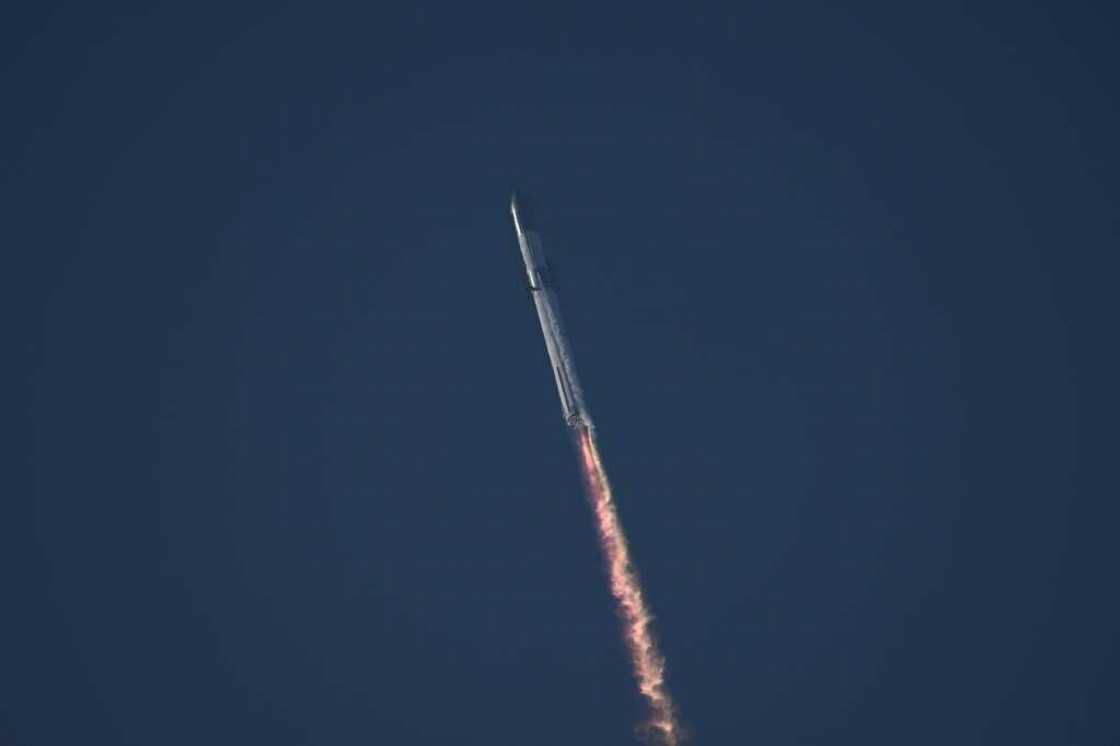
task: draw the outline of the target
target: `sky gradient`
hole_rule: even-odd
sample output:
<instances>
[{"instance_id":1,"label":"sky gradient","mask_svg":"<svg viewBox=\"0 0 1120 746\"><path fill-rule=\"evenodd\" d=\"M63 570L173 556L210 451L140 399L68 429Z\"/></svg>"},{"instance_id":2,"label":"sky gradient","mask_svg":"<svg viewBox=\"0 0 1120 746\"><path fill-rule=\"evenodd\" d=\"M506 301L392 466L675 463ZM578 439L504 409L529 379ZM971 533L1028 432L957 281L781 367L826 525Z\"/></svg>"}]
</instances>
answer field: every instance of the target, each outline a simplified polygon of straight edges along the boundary
<instances>
[{"instance_id":1,"label":"sky gradient","mask_svg":"<svg viewBox=\"0 0 1120 746\"><path fill-rule=\"evenodd\" d=\"M1116 509L1094 477L1088 426L1103 419L1085 389L1101 347L1113 347L1105 267L1117 244L1117 18L1080 3L984 10L791 3L720 13L430 6L394 12L329 4L162 6L107 3L30 6L0 25L6 214L0 239L15 267L17 391L28 482L8 499L0 741L15 744L627 744L642 716L507 209L513 188L533 195L585 393L668 666L669 685L697 744L1114 744L1120 742Z\"/></svg>"}]
</instances>

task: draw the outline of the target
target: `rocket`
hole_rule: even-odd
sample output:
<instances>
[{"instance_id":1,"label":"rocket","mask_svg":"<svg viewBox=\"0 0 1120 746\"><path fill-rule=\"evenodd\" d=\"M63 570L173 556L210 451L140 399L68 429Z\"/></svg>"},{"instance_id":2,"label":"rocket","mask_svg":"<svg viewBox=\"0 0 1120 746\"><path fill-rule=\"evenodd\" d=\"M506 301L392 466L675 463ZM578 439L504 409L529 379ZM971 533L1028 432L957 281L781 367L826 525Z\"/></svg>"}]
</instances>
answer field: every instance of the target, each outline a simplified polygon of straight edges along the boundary
<instances>
[{"instance_id":1,"label":"rocket","mask_svg":"<svg viewBox=\"0 0 1120 746\"><path fill-rule=\"evenodd\" d=\"M574 430L593 428L560 318L551 271L544 253L539 236L533 228L531 216L521 200L514 194L511 199L510 207L518 241L528 277L528 285L538 316L561 403L565 423Z\"/></svg>"},{"instance_id":2,"label":"rocket","mask_svg":"<svg viewBox=\"0 0 1120 746\"><path fill-rule=\"evenodd\" d=\"M528 276L528 285L537 313L558 392L564 417L579 452L589 499L595 515L600 540L607 566L611 591L617 603L639 688L650 709L649 727L658 735L658 742L667 746L677 746L680 742L680 727L676 720L674 706L665 683L664 661L651 628L652 619L631 560L607 475L600 458L593 425L588 414L560 318L552 275L538 235L525 205L515 194L511 199L510 208L518 241Z\"/></svg>"}]
</instances>

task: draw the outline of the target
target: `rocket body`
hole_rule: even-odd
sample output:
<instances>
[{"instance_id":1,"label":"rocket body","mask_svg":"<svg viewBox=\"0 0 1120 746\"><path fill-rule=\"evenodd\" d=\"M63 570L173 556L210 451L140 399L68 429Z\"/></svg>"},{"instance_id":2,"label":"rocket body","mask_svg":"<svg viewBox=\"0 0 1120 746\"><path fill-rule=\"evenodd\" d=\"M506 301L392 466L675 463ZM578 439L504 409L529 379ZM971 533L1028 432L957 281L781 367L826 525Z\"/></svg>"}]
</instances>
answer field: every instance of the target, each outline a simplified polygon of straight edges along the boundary
<instances>
[{"instance_id":1,"label":"rocket body","mask_svg":"<svg viewBox=\"0 0 1120 746\"><path fill-rule=\"evenodd\" d=\"M529 288L534 302L561 403L565 422L574 429L592 427L561 320L550 270L539 236L536 232L529 216L515 195L511 200L511 211L519 245L527 271Z\"/></svg>"}]
</instances>

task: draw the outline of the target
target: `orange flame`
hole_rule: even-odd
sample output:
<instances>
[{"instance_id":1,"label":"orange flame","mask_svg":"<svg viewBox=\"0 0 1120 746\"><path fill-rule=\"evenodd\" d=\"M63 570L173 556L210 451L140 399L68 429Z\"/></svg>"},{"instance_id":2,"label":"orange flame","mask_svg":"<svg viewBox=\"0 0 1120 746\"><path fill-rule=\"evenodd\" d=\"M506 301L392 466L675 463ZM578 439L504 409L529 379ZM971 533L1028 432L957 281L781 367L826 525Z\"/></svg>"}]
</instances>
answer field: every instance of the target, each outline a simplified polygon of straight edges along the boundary
<instances>
[{"instance_id":1,"label":"orange flame","mask_svg":"<svg viewBox=\"0 0 1120 746\"><path fill-rule=\"evenodd\" d=\"M652 630L652 617L646 605L640 584L630 558L626 538L617 514L610 486L591 431L585 428L578 431L580 452L602 548L606 560L611 592L618 604L624 627L623 631L639 688L650 709L649 728L665 746L676 746L681 739L680 727L676 720L675 709L666 685L664 662Z\"/></svg>"}]
</instances>

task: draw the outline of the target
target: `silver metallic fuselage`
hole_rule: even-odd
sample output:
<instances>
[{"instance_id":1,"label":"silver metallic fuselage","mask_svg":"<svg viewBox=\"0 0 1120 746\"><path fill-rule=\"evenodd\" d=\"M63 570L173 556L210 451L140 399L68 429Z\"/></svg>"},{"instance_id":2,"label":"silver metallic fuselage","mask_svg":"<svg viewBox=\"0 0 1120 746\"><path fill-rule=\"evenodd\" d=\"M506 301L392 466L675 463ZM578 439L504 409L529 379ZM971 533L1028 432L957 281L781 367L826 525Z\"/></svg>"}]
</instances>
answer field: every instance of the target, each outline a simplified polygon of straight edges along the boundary
<instances>
[{"instance_id":1,"label":"silver metallic fuselage","mask_svg":"<svg viewBox=\"0 0 1120 746\"><path fill-rule=\"evenodd\" d=\"M511 211L520 248L525 264L531 293L537 312L562 406L565 422L573 428L592 426L564 333L556 299L549 266L542 249L539 237L530 225L526 225L515 195L511 202Z\"/></svg>"}]
</instances>

